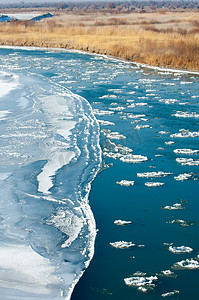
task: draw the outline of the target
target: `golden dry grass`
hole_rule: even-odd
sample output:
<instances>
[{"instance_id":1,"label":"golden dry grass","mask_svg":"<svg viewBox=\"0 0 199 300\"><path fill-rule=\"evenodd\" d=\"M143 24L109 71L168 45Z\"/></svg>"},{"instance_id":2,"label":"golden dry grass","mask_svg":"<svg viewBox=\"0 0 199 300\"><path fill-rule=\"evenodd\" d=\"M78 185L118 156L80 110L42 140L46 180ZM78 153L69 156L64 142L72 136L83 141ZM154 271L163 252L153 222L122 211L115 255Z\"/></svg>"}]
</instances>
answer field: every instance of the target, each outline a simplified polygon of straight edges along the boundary
<instances>
[{"instance_id":1,"label":"golden dry grass","mask_svg":"<svg viewBox=\"0 0 199 300\"><path fill-rule=\"evenodd\" d=\"M199 25L197 13L179 13L175 15L174 13L158 14L155 13L151 14L145 14L141 16L137 14L109 16L99 15L86 15L82 16L64 15L59 15L52 19L46 20L33 24L27 22L9 23L0 25L0 44L9 45L25 45L32 46L57 47L82 50L111 55L125 59L158 66L162 66L194 70L199 70Z\"/></svg>"}]
</instances>

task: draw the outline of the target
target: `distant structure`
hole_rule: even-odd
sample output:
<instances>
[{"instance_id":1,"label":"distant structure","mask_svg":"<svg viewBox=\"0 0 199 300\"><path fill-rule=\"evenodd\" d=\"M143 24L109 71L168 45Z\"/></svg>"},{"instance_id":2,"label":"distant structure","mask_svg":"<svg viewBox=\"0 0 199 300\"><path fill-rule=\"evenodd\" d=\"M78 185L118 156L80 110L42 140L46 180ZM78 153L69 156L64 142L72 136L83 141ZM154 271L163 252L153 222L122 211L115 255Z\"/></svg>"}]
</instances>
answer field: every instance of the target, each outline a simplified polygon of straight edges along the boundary
<instances>
[{"instance_id":1,"label":"distant structure","mask_svg":"<svg viewBox=\"0 0 199 300\"><path fill-rule=\"evenodd\" d=\"M54 16L50 13L47 13L33 18L31 20L36 22L43 19L48 18L50 18Z\"/></svg>"},{"instance_id":2,"label":"distant structure","mask_svg":"<svg viewBox=\"0 0 199 300\"><path fill-rule=\"evenodd\" d=\"M36 16L30 19L29 17L28 19L28 13L27 15L27 19L26 19L23 14L23 18L20 18L20 14L18 19L16 16L15 14L15 16L9 15L0 15L0 22L10 22L11 20L15 21L22 20L27 20L36 22L46 18L49 18L53 17L53 14L49 13L47 13L45 14Z\"/></svg>"},{"instance_id":3,"label":"distant structure","mask_svg":"<svg viewBox=\"0 0 199 300\"><path fill-rule=\"evenodd\" d=\"M0 22L8 22L12 20L12 18L6 15L1 15L0 18Z\"/></svg>"}]
</instances>

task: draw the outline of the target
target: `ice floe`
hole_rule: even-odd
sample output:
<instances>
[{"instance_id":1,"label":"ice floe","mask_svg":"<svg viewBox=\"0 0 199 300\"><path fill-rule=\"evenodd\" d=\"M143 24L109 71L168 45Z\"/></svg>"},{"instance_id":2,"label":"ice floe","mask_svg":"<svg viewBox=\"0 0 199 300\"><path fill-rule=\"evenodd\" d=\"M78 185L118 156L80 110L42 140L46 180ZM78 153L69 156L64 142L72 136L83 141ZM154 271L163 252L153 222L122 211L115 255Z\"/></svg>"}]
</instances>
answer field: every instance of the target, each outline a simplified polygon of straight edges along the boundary
<instances>
[{"instance_id":1,"label":"ice floe","mask_svg":"<svg viewBox=\"0 0 199 300\"><path fill-rule=\"evenodd\" d=\"M135 246L135 244L131 242L122 241L119 241L115 242L110 242L110 245L113 247L121 249L127 249Z\"/></svg>"},{"instance_id":2,"label":"ice floe","mask_svg":"<svg viewBox=\"0 0 199 300\"><path fill-rule=\"evenodd\" d=\"M192 84L194 82L185 81L181 81L180 84L184 84L182 85L188 84Z\"/></svg>"},{"instance_id":3,"label":"ice floe","mask_svg":"<svg viewBox=\"0 0 199 300\"><path fill-rule=\"evenodd\" d=\"M199 114L198 114L195 112L190 112L178 111L174 114L171 115L173 116L183 118L199 118Z\"/></svg>"},{"instance_id":4,"label":"ice floe","mask_svg":"<svg viewBox=\"0 0 199 300\"><path fill-rule=\"evenodd\" d=\"M134 124L139 123L142 121L140 120L135 120L130 122L132 123L130 124Z\"/></svg>"},{"instance_id":5,"label":"ice floe","mask_svg":"<svg viewBox=\"0 0 199 300\"><path fill-rule=\"evenodd\" d=\"M147 178L151 177L149 178L164 177L165 177L169 175L170 175L174 174L169 172L157 171L159 172L151 172L141 173L137 173L137 177Z\"/></svg>"},{"instance_id":6,"label":"ice floe","mask_svg":"<svg viewBox=\"0 0 199 300\"><path fill-rule=\"evenodd\" d=\"M171 145L175 143L174 141L166 141L165 144L167 145Z\"/></svg>"},{"instance_id":7,"label":"ice floe","mask_svg":"<svg viewBox=\"0 0 199 300\"><path fill-rule=\"evenodd\" d=\"M199 136L199 131L195 132L191 132L190 130L181 129L180 128L179 133L175 133L170 135L170 137L175 138L187 138L191 137L194 138Z\"/></svg>"},{"instance_id":8,"label":"ice floe","mask_svg":"<svg viewBox=\"0 0 199 300\"><path fill-rule=\"evenodd\" d=\"M136 119L141 118L143 118L147 115L143 114L130 114L129 113L128 118Z\"/></svg>"},{"instance_id":9,"label":"ice floe","mask_svg":"<svg viewBox=\"0 0 199 300\"><path fill-rule=\"evenodd\" d=\"M133 129L139 130L145 128L153 128L149 125L148 124L144 125L135 125L137 126Z\"/></svg>"},{"instance_id":10,"label":"ice floe","mask_svg":"<svg viewBox=\"0 0 199 300\"><path fill-rule=\"evenodd\" d=\"M175 291L167 292L160 295L163 297L167 297L172 296L176 294L179 294L181 292L178 290L173 290Z\"/></svg>"},{"instance_id":11,"label":"ice floe","mask_svg":"<svg viewBox=\"0 0 199 300\"><path fill-rule=\"evenodd\" d=\"M101 99L106 99L113 98L117 98L117 95L105 95L98 98Z\"/></svg>"},{"instance_id":12,"label":"ice floe","mask_svg":"<svg viewBox=\"0 0 199 300\"><path fill-rule=\"evenodd\" d=\"M172 267L175 269L188 269L190 270L199 269L199 264L198 260L194 259L195 258L191 258L189 259L183 260L179 262L175 263L174 263Z\"/></svg>"},{"instance_id":13,"label":"ice floe","mask_svg":"<svg viewBox=\"0 0 199 300\"><path fill-rule=\"evenodd\" d=\"M187 149L176 149L172 151L177 154L188 154L186 155L198 154L199 152L199 150Z\"/></svg>"},{"instance_id":14,"label":"ice floe","mask_svg":"<svg viewBox=\"0 0 199 300\"><path fill-rule=\"evenodd\" d=\"M125 225L132 224L132 222L131 221L119 220L115 220L114 223L116 225L124 226Z\"/></svg>"},{"instance_id":15,"label":"ice floe","mask_svg":"<svg viewBox=\"0 0 199 300\"><path fill-rule=\"evenodd\" d=\"M195 160L191 158L176 158L176 161L182 165L195 166L199 166L199 159L197 160Z\"/></svg>"},{"instance_id":16,"label":"ice floe","mask_svg":"<svg viewBox=\"0 0 199 300\"><path fill-rule=\"evenodd\" d=\"M147 106L148 106L148 103L144 102L139 102L141 103L133 103L127 106L129 108L134 108L138 106L138 107Z\"/></svg>"},{"instance_id":17,"label":"ice floe","mask_svg":"<svg viewBox=\"0 0 199 300\"><path fill-rule=\"evenodd\" d=\"M176 203L171 206L167 206L169 205L161 207L161 209L170 210L181 210L185 208L186 207L183 207L181 203Z\"/></svg>"},{"instance_id":18,"label":"ice floe","mask_svg":"<svg viewBox=\"0 0 199 300\"><path fill-rule=\"evenodd\" d=\"M93 113L96 115L100 115L98 116L105 115L110 115L114 114L114 112L109 110L110 111L105 110L93 109Z\"/></svg>"},{"instance_id":19,"label":"ice floe","mask_svg":"<svg viewBox=\"0 0 199 300\"><path fill-rule=\"evenodd\" d=\"M129 155L122 156L120 159L121 161L129 163L138 163L145 162L149 159L145 156L139 155L127 154Z\"/></svg>"},{"instance_id":20,"label":"ice floe","mask_svg":"<svg viewBox=\"0 0 199 300\"><path fill-rule=\"evenodd\" d=\"M108 130L103 129L102 131L105 136L109 139L125 139L126 137L122 134L118 132L111 132L113 131L106 129Z\"/></svg>"},{"instance_id":21,"label":"ice floe","mask_svg":"<svg viewBox=\"0 0 199 300\"><path fill-rule=\"evenodd\" d=\"M117 181L116 183L122 186L133 186L135 182L134 181L124 180L120 180L122 181Z\"/></svg>"},{"instance_id":22,"label":"ice floe","mask_svg":"<svg viewBox=\"0 0 199 300\"><path fill-rule=\"evenodd\" d=\"M146 273L140 273L140 276L139 273L135 273L134 276L126 278L124 278L124 281L127 286L133 286L137 288L138 288L139 291L146 292L155 288L155 283L153 282L158 280L158 277L156 276L145 276Z\"/></svg>"},{"instance_id":23,"label":"ice floe","mask_svg":"<svg viewBox=\"0 0 199 300\"><path fill-rule=\"evenodd\" d=\"M106 144L106 148L104 148L104 150L103 155L107 157L113 158L115 159L120 158L128 154L133 152L133 150L128 147L119 144L115 144L113 141L109 140L108 140Z\"/></svg>"},{"instance_id":24,"label":"ice floe","mask_svg":"<svg viewBox=\"0 0 199 300\"><path fill-rule=\"evenodd\" d=\"M194 178L192 173L185 173L183 174L179 174L178 176L174 176L174 179L178 181L182 181Z\"/></svg>"},{"instance_id":25,"label":"ice floe","mask_svg":"<svg viewBox=\"0 0 199 300\"><path fill-rule=\"evenodd\" d=\"M121 154L117 152L103 152L103 154L105 157L114 158L112 159L117 159L122 157L122 154Z\"/></svg>"},{"instance_id":26,"label":"ice floe","mask_svg":"<svg viewBox=\"0 0 199 300\"><path fill-rule=\"evenodd\" d=\"M176 99L161 99L158 101L166 104L173 104L177 102L180 102Z\"/></svg>"},{"instance_id":27,"label":"ice floe","mask_svg":"<svg viewBox=\"0 0 199 300\"><path fill-rule=\"evenodd\" d=\"M172 246L169 246L168 250L173 253L177 254L186 253L190 253L194 250L190 247L186 246L180 246L176 247Z\"/></svg>"},{"instance_id":28,"label":"ice floe","mask_svg":"<svg viewBox=\"0 0 199 300\"><path fill-rule=\"evenodd\" d=\"M176 224L174 223L181 225L179 226L186 227L191 226L196 224L196 222L191 221L187 221L180 219L174 219L176 220L172 220L167 223L174 224Z\"/></svg>"},{"instance_id":29,"label":"ice floe","mask_svg":"<svg viewBox=\"0 0 199 300\"><path fill-rule=\"evenodd\" d=\"M125 108L126 107L119 106L117 107L110 107L109 110L118 111L124 110Z\"/></svg>"},{"instance_id":30,"label":"ice floe","mask_svg":"<svg viewBox=\"0 0 199 300\"><path fill-rule=\"evenodd\" d=\"M165 270L161 271L160 275L162 276L169 277L177 277L177 275L172 271L168 269L169 270Z\"/></svg>"},{"instance_id":31,"label":"ice floe","mask_svg":"<svg viewBox=\"0 0 199 300\"><path fill-rule=\"evenodd\" d=\"M148 187L155 187L162 186L165 184L161 182L147 182L144 184Z\"/></svg>"}]
</instances>

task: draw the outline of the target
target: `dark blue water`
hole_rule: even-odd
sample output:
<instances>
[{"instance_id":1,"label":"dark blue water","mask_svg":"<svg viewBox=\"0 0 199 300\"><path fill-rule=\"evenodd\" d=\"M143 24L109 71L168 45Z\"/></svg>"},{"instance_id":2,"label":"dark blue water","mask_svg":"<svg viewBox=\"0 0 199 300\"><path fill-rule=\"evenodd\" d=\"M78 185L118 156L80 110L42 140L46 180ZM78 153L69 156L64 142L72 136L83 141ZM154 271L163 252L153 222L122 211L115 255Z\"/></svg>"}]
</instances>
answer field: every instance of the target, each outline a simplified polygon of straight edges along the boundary
<instances>
[{"instance_id":1,"label":"dark blue water","mask_svg":"<svg viewBox=\"0 0 199 300\"><path fill-rule=\"evenodd\" d=\"M20 72L24 69L28 72L38 75L47 80L65 87L87 99L94 109L97 119L112 122L112 125L101 125L102 130L100 143L104 154L102 169L93 183L89 201L92 208L99 231L96 240L94 258L73 292L72 300L86 299L90 300L115 299L161 299L166 292L175 292L168 299L198 299L198 290L199 269L198 260L199 246L198 185L199 165L199 152L186 154L175 154L174 149L199 150L199 75L156 70L102 57L78 53L74 53L14 50L1 50L1 62L9 69L16 68L20 59ZM145 285L147 292L140 291L137 286L127 286L124 282L124 278L137 277L142 277L134 274L139 271L144 273L143 277L157 276L157 280L153 282L153 286ZM141 155L148 158L146 162L132 163L123 162L120 158L129 154L132 149L134 155ZM109 242L131 241L137 245L146 245L142 247L134 247L127 249L120 249L112 247ZM157 172L169 172L173 174L166 177L156 178L146 178L138 177L136 173ZM191 253L174 253L168 250L169 246L176 247L186 246L193 249ZM134 186L122 186L115 183L123 179L136 181ZM115 225L114 221L118 219L132 221L131 225L119 226ZM162 186L149 188L144 184L148 182L162 182ZM190 179L181 181L173 178L185 173L190 175ZM161 209L166 206L172 206L177 203L181 205L181 209ZM161 272L167 270L173 271L172 276L166 276ZM122 135L119 139L114 139L112 132L117 132ZM175 158L185 158L185 166L178 162ZM183 267L175 267L174 264L183 261ZM119 153L119 158L108 157ZM15 56L7 58L8 51ZM117 149L119 144L128 148Z\"/></svg>"}]
</instances>

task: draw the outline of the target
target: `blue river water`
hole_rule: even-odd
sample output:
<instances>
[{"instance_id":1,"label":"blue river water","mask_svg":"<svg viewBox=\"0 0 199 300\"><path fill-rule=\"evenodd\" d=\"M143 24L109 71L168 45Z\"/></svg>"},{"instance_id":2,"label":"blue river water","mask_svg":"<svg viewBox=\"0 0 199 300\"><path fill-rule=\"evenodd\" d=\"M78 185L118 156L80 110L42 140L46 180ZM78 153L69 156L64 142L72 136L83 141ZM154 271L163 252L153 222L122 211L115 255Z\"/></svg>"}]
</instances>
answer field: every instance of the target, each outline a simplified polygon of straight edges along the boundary
<instances>
[{"instance_id":1,"label":"blue river water","mask_svg":"<svg viewBox=\"0 0 199 300\"><path fill-rule=\"evenodd\" d=\"M97 55L53 50L9 48L1 48L0 53L0 83L2 88L0 93L1 151L1 229L0 293L6 299L27 299L70 299L74 300L87 299L159 299L163 298L176 299L197 299L199 272L198 218L199 118L199 78L198 74L152 68ZM81 276L79 283L74 287Z\"/></svg>"}]
</instances>

